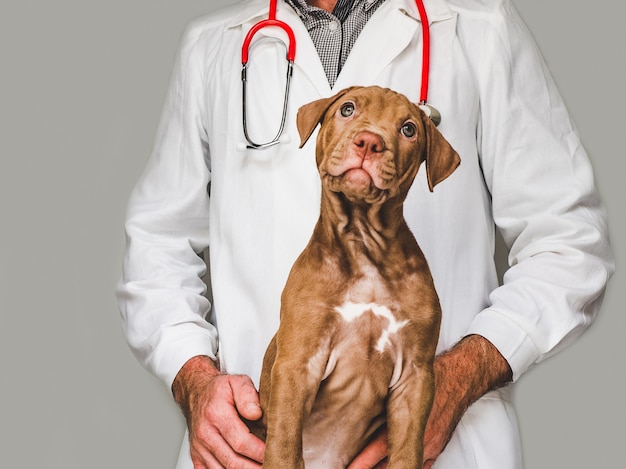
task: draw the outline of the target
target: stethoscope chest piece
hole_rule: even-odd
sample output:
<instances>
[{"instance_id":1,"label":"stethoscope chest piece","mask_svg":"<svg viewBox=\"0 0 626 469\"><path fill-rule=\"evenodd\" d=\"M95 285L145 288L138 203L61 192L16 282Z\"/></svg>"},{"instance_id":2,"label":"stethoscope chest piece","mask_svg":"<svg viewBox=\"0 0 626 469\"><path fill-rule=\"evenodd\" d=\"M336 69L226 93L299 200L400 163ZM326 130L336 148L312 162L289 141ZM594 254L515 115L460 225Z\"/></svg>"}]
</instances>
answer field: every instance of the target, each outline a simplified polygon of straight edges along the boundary
<instances>
[{"instance_id":1,"label":"stethoscope chest piece","mask_svg":"<svg viewBox=\"0 0 626 469\"><path fill-rule=\"evenodd\" d=\"M439 111L435 108L429 104L422 101L418 106L427 116L433 123L436 127L440 124L441 120L441 115Z\"/></svg>"}]
</instances>

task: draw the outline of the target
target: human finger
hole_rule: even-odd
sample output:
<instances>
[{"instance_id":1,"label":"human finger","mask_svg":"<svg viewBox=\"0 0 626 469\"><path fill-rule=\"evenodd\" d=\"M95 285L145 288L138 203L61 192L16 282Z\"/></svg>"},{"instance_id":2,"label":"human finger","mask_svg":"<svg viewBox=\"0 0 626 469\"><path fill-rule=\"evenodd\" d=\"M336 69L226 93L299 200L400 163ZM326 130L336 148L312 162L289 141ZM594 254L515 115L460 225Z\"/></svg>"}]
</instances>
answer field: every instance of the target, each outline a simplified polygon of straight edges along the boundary
<instances>
[{"instance_id":1,"label":"human finger","mask_svg":"<svg viewBox=\"0 0 626 469\"><path fill-rule=\"evenodd\" d=\"M200 469L227 468L258 469L261 467L260 463L251 460L247 457L237 452L225 438L221 435L220 431L217 427L213 426L209 429L205 429L197 434L197 438L193 439L191 443L191 448L192 460L194 463L194 469Z\"/></svg>"},{"instance_id":2,"label":"human finger","mask_svg":"<svg viewBox=\"0 0 626 469\"><path fill-rule=\"evenodd\" d=\"M210 452L206 451L203 452L195 451L192 447L191 452L191 458L193 465L193 469L224 469L224 467Z\"/></svg>"},{"instance_id":3,"label":"human finger","mask_svg":"<svg viewBox=\"0 0 626 469\"><path fill-rule=\"evenodd\" d=\"M386 458L388 453L387 436L386 428L378 431L377 433L361 452L361 453L357 455L347 468L349 469L378 469L386 467Z\"/></svg>"},{"instance_id":4,"label":"human finger","mask_svg":"<svg viewBox=\"0 0 626 469\"><path fill-rule=\"evenodd\" d=\"M251 433L249 429L236 412L232 417L224 421L220 428L221 435L231 450L235 453L255 462L262 463L265 449L265 443L255 435Z\"/></svg>"},{"instance_id":5,"label":"human finger","mask_svg":"<svg viewBox=\"0 0 626 469\"><path fill-rule=\"evenodd\" d=\"M231 387L235 406L240 415L245 419L254 421L260 419L262 415L262 411L260 405L258 393L254 385L249 377L244 375L240 375L238 376L231 376Z\"/></svg>"}]
</instances>

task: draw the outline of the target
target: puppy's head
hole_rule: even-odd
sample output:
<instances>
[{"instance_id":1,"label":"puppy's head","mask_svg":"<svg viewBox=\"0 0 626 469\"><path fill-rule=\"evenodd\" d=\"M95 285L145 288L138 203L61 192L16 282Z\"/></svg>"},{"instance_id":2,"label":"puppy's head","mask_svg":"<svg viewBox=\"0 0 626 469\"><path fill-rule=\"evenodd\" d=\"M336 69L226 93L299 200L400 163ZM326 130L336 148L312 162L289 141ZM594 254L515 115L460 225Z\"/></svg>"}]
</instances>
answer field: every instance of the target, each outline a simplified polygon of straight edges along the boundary
<instances>
[{"instance_id":1,"label":"puppy's head","mask_svg":"<svg viewBox=\"0 0 626 469\"><path fill-rule=\"evenodd\" d=\"M383 202L389 198L399 196L401 200L405 198L421 163L426 162L427 178L430 191L450 175L460 163L460 158L426 115L403 95L390 90L377 87L353 87L342 91L332 97L315 101L300 108L297 117L297 124L303 147L317 126L322 124L317 138L316 157L323 185L334 192L342 192L350 201L364 201L368 203Z\"/></svg>"}]
</instances>

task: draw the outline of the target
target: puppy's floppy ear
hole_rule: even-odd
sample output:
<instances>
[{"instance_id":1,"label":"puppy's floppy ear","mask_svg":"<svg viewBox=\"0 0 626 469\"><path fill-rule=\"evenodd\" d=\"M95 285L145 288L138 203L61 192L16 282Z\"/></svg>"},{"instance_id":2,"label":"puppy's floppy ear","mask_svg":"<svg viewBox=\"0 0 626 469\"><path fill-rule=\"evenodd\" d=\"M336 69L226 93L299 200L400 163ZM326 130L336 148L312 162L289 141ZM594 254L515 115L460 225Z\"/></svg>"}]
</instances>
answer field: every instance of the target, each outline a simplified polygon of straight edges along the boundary
<instances>
[{"instance_id":1,"label":"puppy's floppy ear","mask_svg":"<svg viewBox=\"0 0 626 469\"><path fill-rule=\"evenodd\" d=\"M425 158L429 190L432 192L435 186L450 176L459 165L461 161L460 157L432 122L428 116L420 110L426 135Z\"/></svg>"},{"instance_id":2,"label":"puppy's floppy ear","mask_svg":"<svg viewBox=\"0 0 626 469\"><path fill-rule=\"evenodd\" d=\"M331 97L317 100L303 106L298 109L296 121L301 141L300 148L304 146L314 131L318 124L322 122L325 114L332 104L355 87L351 87L343 90Z\"/></svg>"}]
</instances>

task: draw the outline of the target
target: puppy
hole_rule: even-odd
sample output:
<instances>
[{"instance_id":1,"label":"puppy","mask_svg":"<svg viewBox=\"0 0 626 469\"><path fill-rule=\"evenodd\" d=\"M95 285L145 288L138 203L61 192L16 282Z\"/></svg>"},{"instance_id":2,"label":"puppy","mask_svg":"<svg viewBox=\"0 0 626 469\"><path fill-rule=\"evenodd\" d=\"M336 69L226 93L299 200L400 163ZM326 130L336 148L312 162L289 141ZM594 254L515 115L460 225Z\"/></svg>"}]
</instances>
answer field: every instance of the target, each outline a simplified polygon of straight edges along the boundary
<instances>
[{"instance_id":1,"label":"puppy","mask_svg":"<svg viewBox=\"0 0 626 469\"><path fill-rule=\"evenodd\" d=\"M354 87L299 108L297 122L302 148L320 123L315 156L322 184L321 213L309 243L294 264L281 297L280 327L266 350L260 384L260 396L267 442L264 468L344 469L382 425L387 424L389 449L388 468L422 468L424 430L433 400L434 387L433 364L441 316L440 304L426 260L403 217L403 201L423 161L430 190L449 176L460 163L460 158L417 105L391 90L374 87Z\"/></svg>"}]
</instances>

